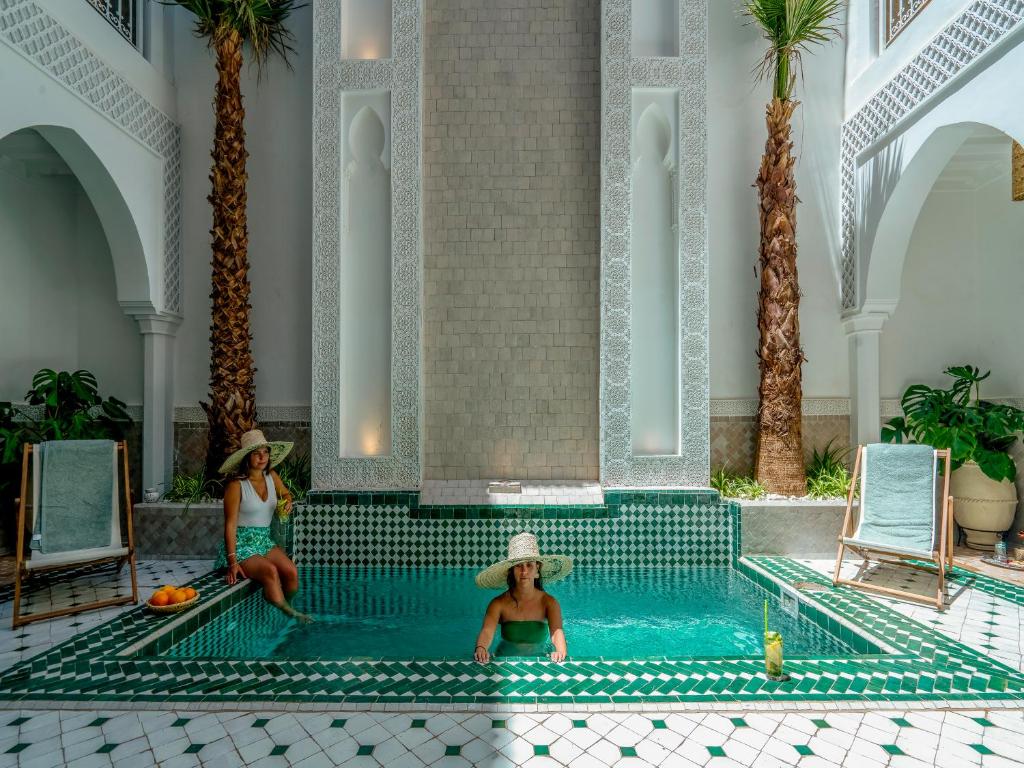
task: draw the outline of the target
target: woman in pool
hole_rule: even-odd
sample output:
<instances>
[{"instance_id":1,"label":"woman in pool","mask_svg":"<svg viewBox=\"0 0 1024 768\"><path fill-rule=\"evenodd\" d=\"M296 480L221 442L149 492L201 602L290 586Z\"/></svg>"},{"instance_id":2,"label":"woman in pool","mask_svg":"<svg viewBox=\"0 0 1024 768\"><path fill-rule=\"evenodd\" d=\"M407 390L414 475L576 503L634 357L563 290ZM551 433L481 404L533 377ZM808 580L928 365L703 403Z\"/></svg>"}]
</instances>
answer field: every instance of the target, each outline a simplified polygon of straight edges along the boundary
<instances>
[{"instance_id":1,"label":"woman in pool","mask_svg":"<svg viewBox=\"0 0 1024 768\"><path fill-rule=\"evenodd\" d=\"M268 442L260 430L251 430L242 435L240 449L227 458L219 470L222 475L230 476L224 488L224 537L214 568L227 568L226 582L234 585L239 578L248 578L262 585L265 599L285 613L302 621L309 621L309 617L294 610L289 603L298 589L298 574L295 566L281 549L277 547L270 534L270 525L280 498L283 514L290 514L292 507L291 495L273 468L285 458L292 448L292 442Z\"/></svg>"},{"instance_id":2,"label":"woman in pool","mask_svg":"<svg viewBox=\"0 0 1024 768\"><path fill-rule=\"evenodd\" d=\"M508 546L508 558L476 574L477 587L489 589L507 589L488 605L474 651L474 658L481 663L491 659L489 649L497 627L501 627L501 641L495 651L495 656L522 656L548 654L552 662L566 659L567 649L560 607L556 599L544 591L542 583L556 581L568 575L574 565L572 559L563 555L540 555L536 535L522 532L511 539Z\"/></svg>"}]
</instances>

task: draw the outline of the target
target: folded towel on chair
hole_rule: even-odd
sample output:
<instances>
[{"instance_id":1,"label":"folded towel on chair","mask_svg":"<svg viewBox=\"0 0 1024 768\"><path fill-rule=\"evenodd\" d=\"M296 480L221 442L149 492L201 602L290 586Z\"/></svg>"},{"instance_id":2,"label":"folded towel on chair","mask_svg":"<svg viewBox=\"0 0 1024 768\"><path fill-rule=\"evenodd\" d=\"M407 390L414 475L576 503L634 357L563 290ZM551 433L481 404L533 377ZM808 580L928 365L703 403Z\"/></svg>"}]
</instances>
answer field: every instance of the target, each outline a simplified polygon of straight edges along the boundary
<instances>
[{"instance_id":1,"label":"folded towel on chair","mask_svg":"<svg viewBox=\"0 0 1024 768\"><path fill-rule=\"evenodd\" d=\"M930 553L934 544L936 475L934 448L926 445L871 444L865 447L860 502L860 524L854 538L867 544L896 547Z\"/></svg>"},{"instance_id":2,"label":"folded towel on chair","mask_svg":"<svg viewBox=\"0 0 1024 768\"><path fill-rule=\"evenodd\" d=\"M45 442L39 445L40 483L34 530L38 535L38 549L45 554L111 546L113 516L116 512L116 443L108 440L70 440Z\"/></svg>"}]
</instances>

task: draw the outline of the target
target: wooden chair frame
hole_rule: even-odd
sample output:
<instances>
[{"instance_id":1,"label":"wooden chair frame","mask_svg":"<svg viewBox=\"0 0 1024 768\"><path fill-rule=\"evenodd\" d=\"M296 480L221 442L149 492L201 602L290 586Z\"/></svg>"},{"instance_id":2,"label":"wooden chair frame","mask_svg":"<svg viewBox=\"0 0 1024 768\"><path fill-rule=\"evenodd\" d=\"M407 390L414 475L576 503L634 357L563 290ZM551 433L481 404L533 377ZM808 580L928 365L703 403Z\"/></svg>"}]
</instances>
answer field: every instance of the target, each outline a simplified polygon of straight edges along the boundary
<instances>
[{"instance_id":1,"label":"wooden chair frame","mask_svg":"<svg viewBox=\"0 0 1024 768\"><path fill-rule=\"evenodd\" d=\"M891 551L882 546L874 547L864 544L853 544L845 540L855 532L853 512L854 493L858 483L862 482L861 463L865 446L859 445L857 451L843 526L838 538L839 543L833 582L833 586L845 585L892 597L933 605L940 611L944 610L945 582L947 568L951 570L953 566L953 499L949 492L951 468L951 456L949 449L935 450L936 459L944 462L944 469L940 519L937 533L938 547L934 546L930 558ZM932 568L904 561L928 559L936 565L938 581L935 599L912 592L841 578L840 572L847 547L861 556L867 563L869 552L885 555L896 560L876 558L879 562L907 567L933 574Z\"/></svg>"},{"instance_id":2,"label":"wooden chair frame","mask_svg":"<svg viewBox=\"0 0 1024 768\"><path fill-rule=\"evenodd\" d=\"M33 445L24 444L21 483L16 534L16 561L15 586L13 602L13 628L34 622L110 606L138 603L138 595L133 526L133 507L131 497L130 479L126 441L118 441L117 450L120 455L123 474L123 491L119 495L123 496L126 513L127 554L93 558L75 562L41 566L30 569L26 567L26 511L29 488L29 465L34 453ZM100 565L107 562L116 562L118 574L127 562L130 567L132 594L35 614L24 615L20 613L23 580L28 579L32 572L57 571L89 565Z\"/></svg>"}]
</instances>

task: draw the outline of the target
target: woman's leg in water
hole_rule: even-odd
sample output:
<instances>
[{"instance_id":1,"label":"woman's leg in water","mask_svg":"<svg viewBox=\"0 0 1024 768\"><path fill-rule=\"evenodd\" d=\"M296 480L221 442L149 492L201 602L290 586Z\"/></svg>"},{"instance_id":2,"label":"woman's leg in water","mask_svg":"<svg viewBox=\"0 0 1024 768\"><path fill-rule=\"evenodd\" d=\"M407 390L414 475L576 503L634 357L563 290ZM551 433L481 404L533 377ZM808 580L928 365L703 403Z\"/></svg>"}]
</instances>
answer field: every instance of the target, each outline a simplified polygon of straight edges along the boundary
<instances>
[{"instance_id":1,"label":"woman's leg in water","mask_svg":"<svg viewBox=\"0 0 1024 768\"><path fill-rule=\"evenodd\" d=\"M279 547L275 547L264 555L276 568L285 598L289 603L298 590L299 582L297 568L284 552Z\"/></svg>"},{"instance_id":2,"label":"woman's leg in water","mask_svg":"<svg viewBox=\"0 0 1024 768\"><path fill-rule=\"evenodd\" d=\"M246 577L262 585L264 598L270 603L288 615L301 619L306 619L305 615L297 613L286 600L278 570L274 563L266 557L254 555L243 561L241 565Z\"/></svg>"}]
</instances>

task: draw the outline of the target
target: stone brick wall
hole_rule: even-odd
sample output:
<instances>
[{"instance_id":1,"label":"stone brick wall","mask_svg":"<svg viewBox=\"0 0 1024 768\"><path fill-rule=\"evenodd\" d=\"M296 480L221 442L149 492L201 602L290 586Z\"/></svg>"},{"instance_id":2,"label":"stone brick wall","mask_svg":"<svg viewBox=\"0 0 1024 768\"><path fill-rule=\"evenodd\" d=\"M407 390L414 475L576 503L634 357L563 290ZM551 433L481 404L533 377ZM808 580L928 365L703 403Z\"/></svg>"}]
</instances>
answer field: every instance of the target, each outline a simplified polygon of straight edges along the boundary
<instances>
[{"instance_id":1,"label":"stone brick wall","mask_svg":"<svg viewBox=\"0 0 1024 768\"><path fill-rule=\"evenodd\" d=\"M730 472L749 475L753 472L755 447L756 421L752 416L716 416L711 419L710 431L711 445L711 468L726 467ZM849 444L849 416L810 416L804 415L802 422L802 432L805 460L809 461L814 449L822 450L832 440L835 447L846 448Z\"/></svg>"},{"instance_id":2,"label":"stone brick wall","mask_svg":"<svg viewBox=\"0 0 1024 768\"><path fill-rule=\"evenodd\" d=\"M748 416L713 416L710 425L711 447L711 461L713 469L724 466L737 473L750 474L753 469L755 442L755 420ZM207 426L201 423L177 422L174 431L175 458L174 469L176 473L193 473L202 469L207 445ZM814 447L820 450L834 437L834 445L847 447L849 439L849 418L845 416L804 416L803 431L805 453L808 460ZM308 455L310 446L310 424L305 421L285 422L264 422L261 427L269 439L295 441L295 451ZM463 477L437 478L428 475L426 479L453 479L458 480L481 479L477 477ZM1022 469L1020 477L1024 478L1024 456L1015 456ZM553 474L554 479L568 479L568 475L558 476ZM133 467L140 464L139 457L135 457ZM1020 495L1024 499L1024 488Z\"/></svg>"},{"instance_id":3,"label":"stone brick wall","mask_svg":"<svg viewBox=\"0 0 1024 768\"><path fill-rule=\"evenodd\" d=\"M195 422L177 422L174 426L174 466L173 471L177 474L193 474L203 470L208 444L208 428L205 423ZM294 451L298 454L310 456L310 425L308 421L286 422L282 421L260 423L260 427L268 440L283 440L295 442Z\"/></svg>"},{"instance_id":4,"label":"stone brick wall","mask_svg":"<svg viewBox=\"0 0 1024 768\"><path fill-rule=\"evenodd\" d=\"M472 479L508 476L523 479L594 479L598 478L599 156L599 3L588 0L426 0L425 25L424 157L425 320L424 343L425 479Z\"/></svg>"}]
</instances>

